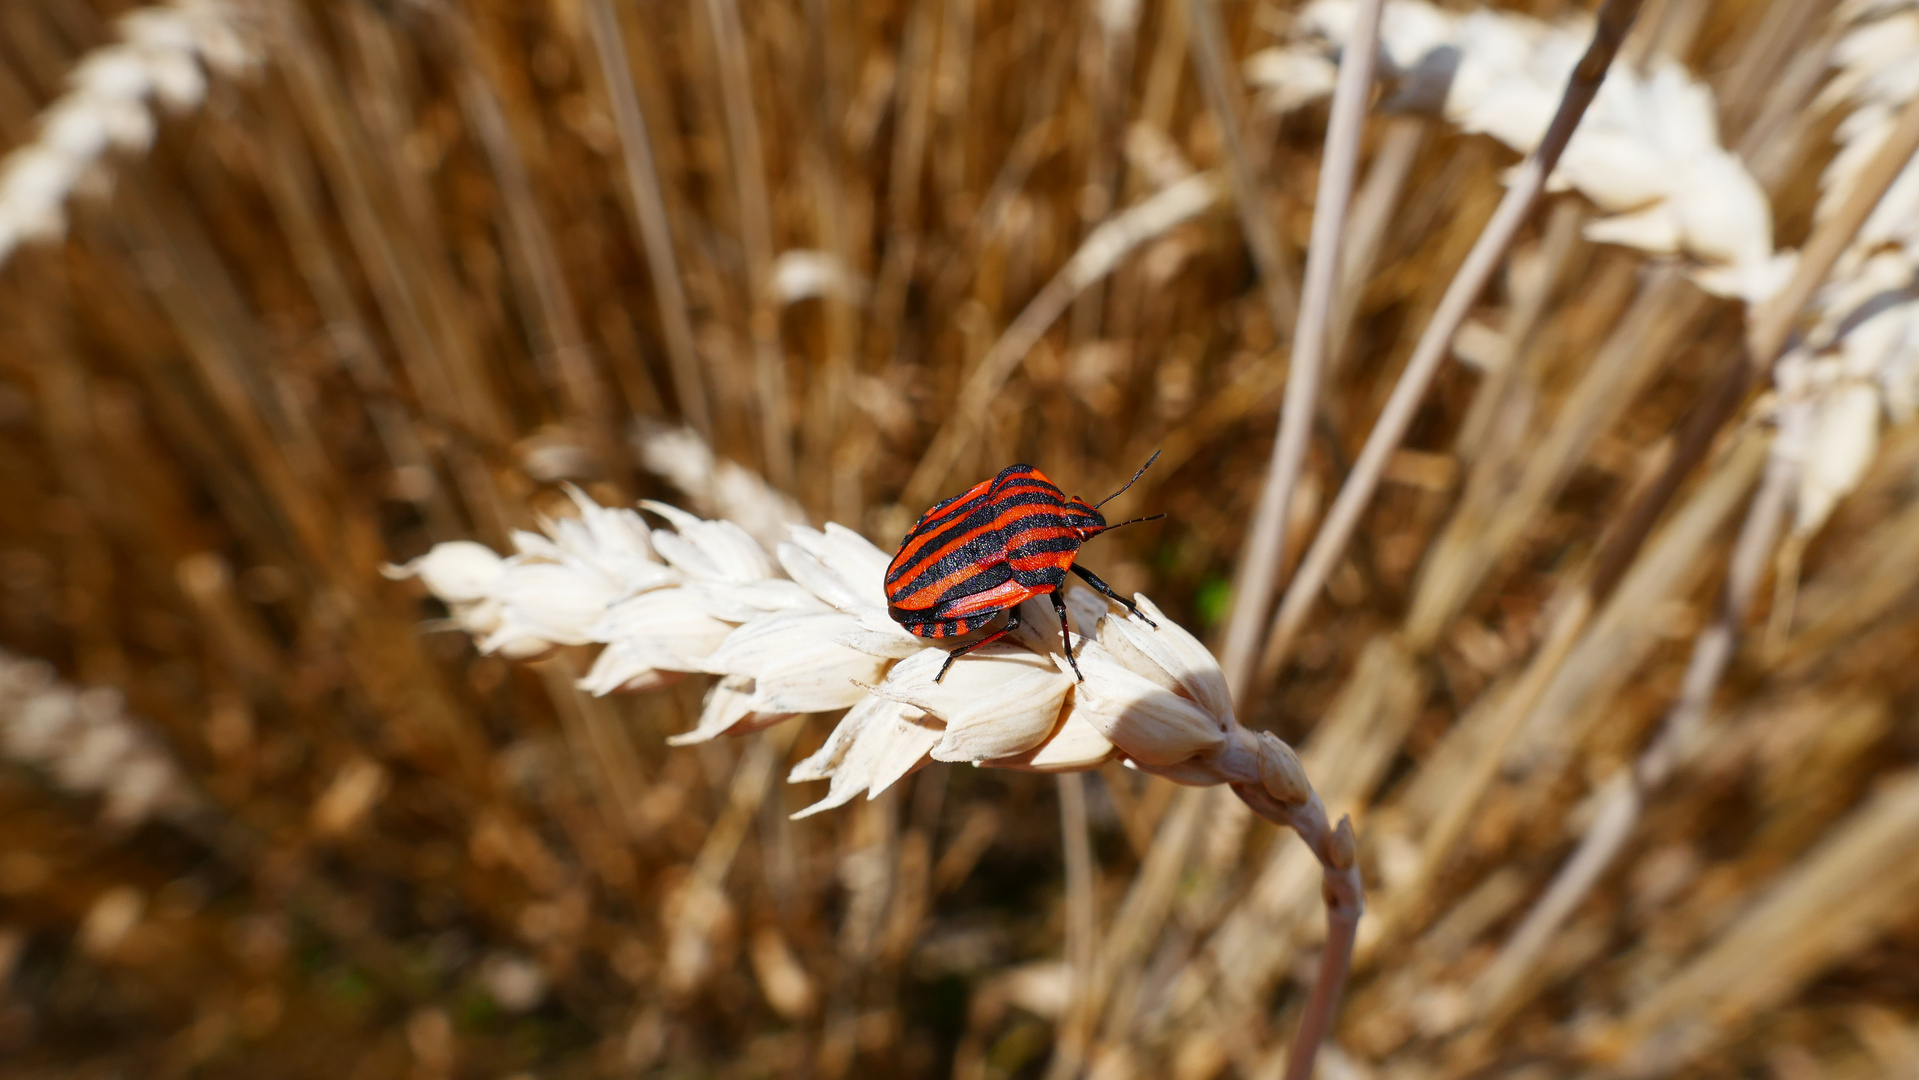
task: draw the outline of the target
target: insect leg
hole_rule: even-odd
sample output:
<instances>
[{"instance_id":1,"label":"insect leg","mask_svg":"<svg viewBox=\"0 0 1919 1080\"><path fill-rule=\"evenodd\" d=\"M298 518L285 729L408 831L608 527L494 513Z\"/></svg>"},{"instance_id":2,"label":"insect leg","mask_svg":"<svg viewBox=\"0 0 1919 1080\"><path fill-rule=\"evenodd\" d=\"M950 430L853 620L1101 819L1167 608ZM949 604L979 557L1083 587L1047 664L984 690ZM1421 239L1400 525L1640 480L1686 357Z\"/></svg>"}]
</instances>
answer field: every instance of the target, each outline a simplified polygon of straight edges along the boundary
<instances>
[{"instance_id":1,"label":"insect leg","mask_svg":"<svg viewBox=\"0 0 1919 1080\"><path fill-rule=\"evenodd\" d=\"M1075 563L1071 569L1097 591L1126 608L1132 614L1147 622L1151 626L1158 628L1151 618L1142 613L1134 601L1120 595L1105 582L1089 570Z\"/></svg>"},{"instance_id":2,"label":"insect leg","mask_svg":"<svg viewBox=\"0 0 1919 1080\"><path fill-rule=\"evenodd\" d=\"M976 642L951 651L935 678L936 683L942 680L947 671L958 657L996 641L1005 636L1020 626L1019 606L1015 605L1006 609L1008 618L1002 628Z\"/></svg>"},{"instance_id":3,"label":"insect leg","mask_svg":"<svg viewBox=\"0 0 1919 1080\"><path fill-rule=\"evenodd\" d=\"M1066 607L1061 592L1055 589L1050 594L1054 608L1060 620L1066 654L1078 681L1084 681L1083 675L1078 668L1071 641L1071 634Z\"/></svg>"}]
</instances>

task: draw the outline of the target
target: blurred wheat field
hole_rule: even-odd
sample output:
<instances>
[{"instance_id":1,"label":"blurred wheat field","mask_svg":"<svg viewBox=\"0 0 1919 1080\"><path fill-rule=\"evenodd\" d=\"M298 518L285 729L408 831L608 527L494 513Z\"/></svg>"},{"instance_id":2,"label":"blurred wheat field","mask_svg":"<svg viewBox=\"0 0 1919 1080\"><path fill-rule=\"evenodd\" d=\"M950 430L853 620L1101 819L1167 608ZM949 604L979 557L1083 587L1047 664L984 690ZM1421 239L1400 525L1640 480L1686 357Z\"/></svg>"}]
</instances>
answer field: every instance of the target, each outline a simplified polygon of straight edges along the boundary
<instances>
[{"instance_id":1,"label":"blurred wheat field","mask_svg":"<svg viewBox=\"0 0 1919 1080\"><path fill-rule=\"evenodd\" d=\"M776 535L782 520L842 521L890 551L925 506L1021 460L1094 497L1162 451L1126 504L1170 517L1088 545L1087 564L1219 640L1280 413L1328 109L1260 64L1301 39L1305 7L1263 0L626 3L622 0L188 0L143 10L117 0L11 0L0 8L0 140L13 151L0 202L0 1071L23 1077L1279 1077L1323 933L1312 856L1214 789L1183 789L1112 763L1082 778L934 765L872 800L791 822L818 793L777 781L832 728L818 715L747 738L668 749L699 718L706 681L600 698L575 689L588 649L515 664L434 623L447 612L381 570L457 538L493 545L568 509L566 481L610 505L654 497ZM1816 367L1867 314L1806 326L1819 404L1784 534L1740 558L1804 399L1785 376L1750 392L1627 566L1595 567L1747 340L1749 307L1696 286L1699 243L1588 238L1602 211L1583 188L1543 199L1461 333L1297 639L1262 665L1239 719L1295 742L1332 812L1353 814L1371 906L1321 1077L1915 1076L1919 1059L1919 442L1893 389L1846 414L1833 387L1894 384ZM1286 514L1289 578L1519 157L1496 137L1396 101L1390 79L1368 116L1307 464ZM1900 1L1649 0L1615 68L1678 64L1711 91L1720 142L1748 168L1781 249L1806 245L1861 106L1860 56L1885 45L1878 107L1919 99L1919 12ZM1852 263L1871 311L1912 310L1906 242L1885 220ZM144 81L91 128L50 106L121 76ZM1274 253L1249 249L1233 168L1258 176ZM1682 682L1711 642L1733 651L1692 711ZM663 462L641 450L683 426L715 454ZM1556 635L1592 578L1611 574L1591 617ZM35 180L54 146L89 156L56 183ZM1228 61L1208 68L1199 16L1220 19ZM1719 638L1729 576L1756 597ZM1224 131L1205 79L1219 79L1240 119ZM1507 13L1557 23L1580 9L1540 2ZM1913 336L1885 346L1885 371L1919 353Z\"/></svg>"}]
</instances>

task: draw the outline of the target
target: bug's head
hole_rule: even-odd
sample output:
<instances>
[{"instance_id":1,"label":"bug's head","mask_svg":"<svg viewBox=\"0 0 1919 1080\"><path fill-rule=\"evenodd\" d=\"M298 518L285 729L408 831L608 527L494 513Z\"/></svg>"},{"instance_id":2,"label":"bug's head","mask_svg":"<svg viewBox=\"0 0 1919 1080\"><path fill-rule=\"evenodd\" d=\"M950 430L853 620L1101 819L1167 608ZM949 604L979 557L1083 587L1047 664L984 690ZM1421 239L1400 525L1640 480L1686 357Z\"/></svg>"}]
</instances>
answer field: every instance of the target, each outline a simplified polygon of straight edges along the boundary
<instances>
[{"instance_id":1,"label":"bug's head","mask_svg":"<svg viewBox=\"0 0 1919 1080\"><path fill-rule=\"evenodd\" d=\"M1068 498L1063 514L1068 525L1080 533L1082 539L1087 539L1107 529L1108 523L1097 507L1076 496Z\"/></svg>"},{"instance_id":2,"label":"bug's head","mask_svg":"<svg viewBox=\"0 0 1919 1080\"><path fill-rule=\"evenodd\" d=\"M1153 463L1160 454L1156 451L1127 484L1113 494L1097 504L1090 504L1076 495L1067 500L1066 516L1070 525L1080 533L1082 541L1118 525L1109 525L1098 508L1122 494L1136 482ZM1123 525L1163 518L1161 514L1119 523Z\"/></svg>"}]
</instances>

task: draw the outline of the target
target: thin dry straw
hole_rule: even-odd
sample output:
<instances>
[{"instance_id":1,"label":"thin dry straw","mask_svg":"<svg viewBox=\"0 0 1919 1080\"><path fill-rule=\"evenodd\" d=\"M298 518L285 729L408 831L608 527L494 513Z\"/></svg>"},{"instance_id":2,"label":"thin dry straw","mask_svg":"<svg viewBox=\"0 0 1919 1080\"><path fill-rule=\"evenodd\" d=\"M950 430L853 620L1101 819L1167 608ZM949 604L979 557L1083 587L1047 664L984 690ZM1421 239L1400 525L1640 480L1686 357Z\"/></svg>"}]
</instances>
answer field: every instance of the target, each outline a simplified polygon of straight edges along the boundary
<instances>
[{"instance_id":1,"label":"thin dry straw","mask_svg":"<svg viewBox=\"0 0 1919 1080\"><path fill-rule=\"evenodd\" d=\"M1584 632L1600 605L1589 587L1590 570L1572 571L1547 607L1548 628L1536 653L1508 693L1490 705L1481 740L1475 742L1472 758L1458 765L1456 775L1423 832L1418 866L1408 880L1390 893L1369 943L1369 956L1419 915L1415 908L1432 897L1435 882L1462 836L1478 817L1480 804L1499 776L1513 741L1559 686L1561 672L1592 638ZM1677 573L1676 564L1696 555L1708 534L1732 513L1738 501L1759 477L1765 461L1765 441L1757 431L1736 442L1644 558L1635 560L1615 599L1598 618L1604 625L1615 608L1624 608L1636 597L1670 595L1670 589L1656 589L1658 579Z\"/></svg>"},{"instance_id":2,"label":"thin dry straw","mask_svg":"<svg viewBox=\"0 0 1919 1080\"><path fill-rule=\"evenodd\" d=\"M790 491L794 480L793 452L785 360L780 340L778 314L772 286L774 247L771 200L767 182L763 142L753 97L750 68L737 0L704 0L716 51L749 289L749 328L753 342L765 469L774 485Z\"/></svg>"},{"instance_id":3,"label":"thin dry straw","mask_svg":"<svg viewBox=\"0 0 1919 1080\"><path fill-rule=\"evenodd\" d=\"M1823 117L1819 109L1806 107L1828 70L1828 60L1839 37L1838 27L1828 27L1813 43L1797 42L1792 58L1774 74L1762 108L1745 129L1734 151L1749 166L1755 178L1767 189L1777 191L1785 181L1789 169L1801 163L1813 130Z\"/></svg>"},{"instance_id":4,"label":"thin dry straw","mask_svg":"<svg viewBox=\"0 0 1919 1080\"><path fill-rule=\"evenodd\" d=\"M724 811L708 831L687 873L668 933L663 979L669 991L686 992L703 982L713 961L712 939L719 929L726 903L720 892L758 809L774 786L775 772L797 729L788 725L756 736L735 766Z\"/></svg>"},{"instance_id":5,"label":"thin dry straw","mask_svg":"<svg viewBox=\"0 0 1919 1080\"><path fill-rule=\"evenodd\" d=\"M463 321L449 318L436 276L426 264L433 254L407 242L402 213L393 206L393 193L380 183L379 155L336 91L339 76L325 62L306 12L299 5L279 4L271 9L279 67L296 108L318 146L349 237L402 355L412 387L435 420L461 428L481 442L497 445L507 442L508 423L500 402L477 377L472 340ZM459 469L461 450L448 451L464 481L468 499L483 509L494 501L489 479L480 479L481 468Z\"/></svg>"},{"instance_id":6,"label":"thin dry straw","mask_svg":"<svg viewBox=\"0 0 1919 1080\"><path fill-rule=\"evenodd\" d=\"M1537 248L1524 260L1515 254L1511 271L1511 311L1500 331L1501 361L1478 385L1453 441L1458 456L1478 472L1496 466L1486 462L1486 438L1495 421L1514 401L1515 384L1526 385L1541 376L1532 346L1547 312L1547 305L1571 256L1584 247L1576 242L1589 215L1579 200L1563 200L1555 206L1543 228ZM1654 289L1669 291L1674 283L1669 275L1642 285L1642 295ZM1467 527L1464 510L1456 510L1447 532ZM1494 456L1500 459L1496 467L1505 467L1504 446L1495 446ZM1607 283L1603 278L1594 291L1602 296ZM1575 390L1572 401L1583 401L1582 395Z\"/></svg>"},{"instance_id":7,"label":"thin dry straw","mask_svg":"<svg viewBox=\"0 0 1919 1080\"><path fill-rule=\"evenodd\" d=\"M846 420L854 413L855 353L864 314L854 299L833 291L823 295L824 332L816 376L808 381L806 396L811 402L801 423L808 453L802 470L807 476L824 481L829 516L843 521L865 519L864 469L867 455L861 443L867 434ZM839 42L824 0L808 0L804 7L810 56L805 71L808 124L798 152L813 198L813 218L819 247L843 268L857 264L848 201L837 122L842 113L835 88Z\"/></svg>"},{"instance_id":8,"label":"thin dry straw","mask_svg":"<svg viewBox=\"0 0 1919 1080\"><path fill-rule=\"evenodd\" d=\"M1766 102L1765 91L1779 81L1791 58L1803 50L1818 57L1821 69L1825 66L1825 50L1804 50L1807 40L1814 37L1814 19L1829 8L1822 0L1781 0L1766 7L1738 61L1721 84L1720 100L1727 102L1725 124L1729 129L1749 131L1757 117L1755 110Z\"/></svg>"},{"instance_id":9,"label":"thin dry straw","mask_svg":"<svg viewBox=\"0 0 1919 1080\"><path fill-rule=\"evenodd\" d=\"M1090 94L1094 112L1086 154L1087 168L1084 192L1090 198L1098 221L1111 215L1118 203L1123 158L1118 152L1126 120L1133 55L1142 5L1136 0L1112 0L1094 5L1100 40L1097 59L1092 63L1094 88ZM1104 298L1100 289L1084 292L1074 305L1071 339L1077 346L1098 336L1104 314Z\"/></svg>"},{"instance_id":10,"label":"thin dry straw","mask_svg":"<svg viewBox=\"0 0 1919 1080\"><path fill-rule=\"evenodd\" d=\"M713 429L681 276L647 126L633 83L629 58L612 0L584 0L590 32L597 52L623 153L630 197L655 294L680 414L710 443Z\"/></svg>"},{"instance_id":11,"label":"thin dry straw","mask_svg":"<svg viewBox=\"0 0 1919 1080\"><path fill-rule=\"evenodd\" d=\"M1717 618L1697 639L1679 694L1658 736L1624 780L1614 785L1579 845L1484 978L1479 993L1483 1008L1494 1013L1505 1008L1550 939L1624 848L1648 798L1668 780L1690 735L1697 729L1733 655L1738 635L1774 546L1798 473L1797 450L1790 447L1776 456L1739 536ZM1919 147L1919 101L1909 106L1878 156L1861 174L1859 187L1837 213L1812 237L1793 282L1756 320L1750 337L1755 357L1782 349L1787 329L1873 208ZM1781 419L1783 441L1789 419L1804 424L1803 402L1792 402Z\"/></svg>"},{"instance_id":12,"label":"thin dry straw","mask_svg":"<svg viewBox=\"0 0 1919 1080\"><path fill-rule=\"evenodd\" d=\"M1060 126L1053 117L1043 116L1032 121L1015 139L1000 170L980 201L980 209L970 217L965 232L935 277L929 291L938 307L947 308L955 304L961 291L979 268L981 250L1001 232L1032 171L1055 147L1055 134Z\"/></svg>"},{"instance_id":13,"label":"thin dry straw","mask_svg":"<svg viewBox=\"0 0 1919 1080\"><path fill-rule=\"evenodd\" d=\"M528 316L537 329L533 352L536 365L551 369L549 379L557 385L568 411L584 425L597 455L609 461L613 440L611 403L606 386L592 362L571 287L567 283L553 235L540 210L524 157L510 129L499 95L482 67L479 47L465 18L436 0L415 0L439 25L451 44L450 64L459 72L459 94L465 113L486 154L500 188L509 223L513 263L534 293Z\"/></svg>"},{"instance_id":14,"label":"thin dry straw","mask_svg":"<svg viewBox=\"0 0 1919 1080\"><path fill-rule=\"evenodd\" d=\"M898 106L893 154L888 176L888 237L874 292L871 350L892 360L899 343L899 330L920 251L919 214L921 183L933 117L934 83L937 76L936 43L938 23L934 0L912 0L901 50L903 86L897 90Z\"/></svg>"},{"instance_id":15,"label":"thin dry straw","mask_svg":"<svg viewBox=\"0 0 1919 1080\"><path fill-rule=\"evenodd\" d=\"M1697 639L1678 696L1657 738L1634 765L1605 789L1603 800L1576 849L1474 988L1474 1001L1481 1014L1502 1019L1556 931L1576 909L1627 844L1648 800L1671 776L1705 717L1706 709L1735 650L1737 639L1777 540L1798 476L1808 411L1802 388L1800 397L1784 406L1770 464L1739 533L1716 619Z\"/></svg>"},{"instance_id":16,"label":"thin dry straw","mask_svg":"<svg viewBox=\"0 0 1919 1080\"><path fill-rule=\"evenodd\" d=\"M269 99L264 116L252 118L252 136L259 141L264 187L308 289L332 333L344 370L353 378L367 404L368 411L398 475L422 481L411 500L422 508L435 535L452 535L461 527L412 413L394 398L395 378L351 288L345 268L338 262L325 232L315 170L294 122L272 122L287 115L279 99Z\"/></svg>"},{"instance_id":17,"label":"thin dry straw","mask_svg":"<svg viewBox=\"0 0 1919 1080\"><path fill-rule=\"evenodd\" d=\"M1332 319L1328 329L1325 366L1328 371L1338 371L1363 289L1373 274L1393 212L1399 202L1425 136L1427 122L1418 117L1402 116L1387 120L1365 177L1352 201L1342 248L1341 268Z\"/></svg>"},{"instance_id":18,"label":"thin dry straw","mask_svg":"<svg viewBox=\"0 0 1919 1080\"><path fill-rule=\"evenodd\" d=\"M1082 291L1107 276L1137 247L1211 208L1223 193L1219 178L1204 173L1173 184L1095 228L1068 261L1018 315L976 365L947 420L928 447L904 489L900 501L911 508L926 505L934 498L982 425L995 396L1019 364Z\"/></svg>"},{"instance_id":19,"label":"thin dry straw","mask_svg":"<svg viewBox=\"0 0 1919 1080\"><path fill-rule=\"evenodd\" d=\"M1199 828L1206 793L1196 790L1184 790L1160 819L1159 827L1136 872L1104 939L1085 1007L1094 1017L1105 1012L1102 1042L1129 1042L1132 1005L1137 995L1140 970L1162 926L1171 913L1174 895Z\"/></svg>"},{"instance_id":20,"label":"thin dry straw","mask_svg":"<svg viewBox=\"0 0 1919 1080\"><path fill-rule=\"evenodd\" d=\"M1437 642L1490 572L1521 538L1571 477L1596 440L1614 424L1668 355L1709 312L1709 299L1697 290L1685 288L1678 267L1661 267L1646 275L1635 298L1584 366L1561 408L1538 437L1509 444L1478 442L1465 495L1451 520L1430 547L1404 625L1413 641ZM1479 393L1508 397L1517 390L1497 385L1527 378L1514 371L1524 352L1513 352L1506 369L1491 376ZM1497 401L1475 416L1477 402L1461 432L1462 449L1475 428L1481 432L1492 426ZM1516 312L1512 325L1519 330L1523 312Z\"/></svg>"},{"instance_id":21,"label":"thin dry straw","mask_svg":"<svg viewBox=\"0 0 1919 1080\"><path fill-rule=\"evenodd\" d=\"M1309 442L1340 273L1341 247L1371 86L1383 0L1364 0L1358 5L1353 31L1342 56L1334 92L1321 167L1299 317L1295 331L1280 425L1234 584L1234 600L1221 660L1235 701L1245 699L1262 625L1286 557L1286 519Z\"/></svg>"},{"instance_id":22,"label":"thin dry straw","mask_svg":"<svg viewBox=\"0 0 1919 1080\"><path fill-rule=\"evenodd\" d=\"M1447 289L1288 590L1273 621L1260 664L1262 671L1276 671L1344 549L1380 480L1386 464L1399 445L1454 336L1530 212L1591 101L1644 0L1608 0L1599 13L1592 42L1569 79L1564 96L1538 148L1517 169L1506 194Z\"/></svg>"},{"instance_id":23,"label":"thin dry straw","mask_svg":"<svg viewBox=\"0 0 1919 1080\"><path fill-rule=\"evenodd\" d=\"M1429 829L1419 874L1402 895L1419 896L1441 868L1491 782L1506 747L1566 659L1591 616L1632 565L1642 543L1691 466L1702 460L1722 422L1734 412L1755 375L1768 369L1783 348L1792 323L1905 164L1919 148L1919 103L1917 99L1906 111L1878 155L1859 174L1858 185L1840 209L1819 225L1803 252L1791 282L1762 311L1747 334L1747 348L1691 418L1662 476L1645 491L1595 558L1593 571L1583 588L1554 615L1545 640L1516 689L1505 703L1486 757L1459 791L1454 792L1442 817Z\"/></svg>"},{"instance_id":24,"label":"thin dry straw","mask_svg":"<svg viewBox=\"0 0 1919 1080\"><path fill-rule=\"evenodd\" d=\"M1291 271L1284 259L1266 201L1261 166L1249 155L1242 133L1243 101L1215 0L1186 0L1192 55L1199 82L1224 147L1245 242L1259 272L1262 291L1276 335L1292 329L1298 314Z\"/></svg>"},{"instance_id":25,"label":"thin dry straw","mask_svg":"<svg viewBox=\"0 0 1919 1080\"><path fill-rule=\"evenodd\" d=\"M1649 994L1634 995L1634 1004L1617 1028L1595 1032L1604 1042L1626 1051L1609 1075L1639 1078L1676 1075L1682 1066L1712 1049L1728 1032L1775 1008L1829 965L1856 953L1880 934L1909 920L1913 897L1919 894L1919 860L1911 856L1919 837L1919 771L1908 769L1883 777L1865 803L1838 823L1810 854L1784 872L1707 948Z\"/></svg>"},{"instance_id":26,"label":"thin dry straw","mask_svg":"<svg viewBox=\"0 0 1919 1080\"><path fill-rule=\"evenodd\" d=\"M934 110L939 122L952 130L964 130L975 95L972 70L978 53L977 30L979 0L953 0L946 3L941 32ZM933 176L935 189L947 197L967 189L968 140L962 137L938 140L934 148Z\"/></svg>"}]
</instances>

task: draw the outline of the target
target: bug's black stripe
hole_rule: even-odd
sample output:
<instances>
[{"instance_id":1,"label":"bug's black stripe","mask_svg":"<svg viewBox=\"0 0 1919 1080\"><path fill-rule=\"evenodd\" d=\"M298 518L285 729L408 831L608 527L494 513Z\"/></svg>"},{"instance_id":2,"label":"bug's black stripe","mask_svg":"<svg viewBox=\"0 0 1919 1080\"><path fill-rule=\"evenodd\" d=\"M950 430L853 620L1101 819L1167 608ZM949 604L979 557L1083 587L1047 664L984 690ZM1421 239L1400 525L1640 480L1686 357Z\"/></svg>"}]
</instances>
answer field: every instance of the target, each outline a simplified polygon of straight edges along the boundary
<instances>
[{"instance_id":1,"label":"bug's black stripe","mask_svg":"<svg viewBox=\"0 0 1919 1080\"><path fill-rule=\"evenodd\" d=\"M905 536L885 575L889 612L911 631L925 637L965 631L944 624L954 621L970 622L973 616L943 620L945 613L965 600L1013 582L1031 593L1060 588L1087 529L1105 525L1096 510L1066 499L1060 489L1029 465L1015 465L959 496L934 505Z\"/></svg>"},{"instance_id":2,"label":"bug's black stripe","mask_svg":"<svg viewBox=\"0 0 1919 1080\"><path fill-rule=\"evenodd\" d=\"M957 506L946 516L933 523L930 528L917 527L902 540L901 551L912 553L893 562L886 577L886 584L890 587L915 574L927 561L936 557L956 541L963 540L966 547L980 551L982 536L1002 534L1005 530L991 530L992 523L1010 509L1021 507L1056 507L1064 501L1057 489L1049 485L1019 485L998 494L988 492L974 498L969 505ZM1022 525L1062 525L1067 523L1063 515L1047 514L1046 520L1024 519Z\"/></svg>"},{"instance_id":3,"label":"bug's black stripe","mask_svg":"<svg viewBox=\"0 0 1919 1080\"><path fill-rule=\"evenodd\" d=\"M1083 542L1076 536L1049 536L1041 538L1021 540L1014 540L1007 549L1008 559L1017 559L1044 553L1057 553L1076 550ZM1066 519L1060 518L1063 525Z\"/></svg>"},{"instance_id":4,"label":"bug's black stripe","mask_svg":"<svg viewBox=\"0 0 1919 1080\"><path fill-rule=\"evenodd\" d=\"M938 502L921 515L914 527L902 540L902 549L927 527L953 514L962 512L974 502L983 499L990 501L1001 493L1011 484L1022 481L1043 484L1058 491L1029 465L1016 464L1003 470L993 479L963 493Z\"/></svg>"},{"instance_id":5,"label":"bug's black stripe","mask_svg":"<svg viewBox=\"0 0 1919 1080\"><path fill-rule=\"evenodd\" d=\"M1064 529L1073 527L1073 520L1054 510L1042 500L1021 497L996 504L983 505L930 538L929 542L911 555L897 561L889 568L885 583L890 588L919 576L922 569L930 564L947 561L962 550L978 557L1004 551L1018 542L1017 537L1032 530ZM1023 513L1015 513L1027 507L1033 508Z\"/></svg>"},{"instance_id":6,"label":"bug's black stripe","mask_svg":"<svg viewBox=\"0 0 1919 1080\"><path fill-rule=\"evenodd\" d=\"M917 574L927 563L951 554L957 546L976 553L1004 549L987 547L984 541L1005 539L1009 528L1018 529L1070 526L1067 518L1056 510L1063 505L1063 496L1049 484L1009 485L999 493L985 492L932 524L917 527L902 540L900 552L888 570L885 581L890 590ZM993 524L1014 511L1029 507L1037 509L1015 515L996 529Z\"/></svg>"},{"instance_id":7,"label":"bug's black stripe","mask_svg":"<svg viewBox=\"0 0 1919 1080\"><path fill-rule=\"evenodd\" d=\"M1075 550L1079 542L1076 534L1051 534L1052 530L1070 530L1073 523L1066 515L1041 511L1019 516L998 528L990 527L992 521L1005 513L1006 506L982 508L973 532L960 545L946 549L930 548L920 557L895 565L886 582L890 595L910 596L970 567L973 572L939 593L936 603L944 603L998 586L1015 574L1005 561L1010 557ZM930 556L934 550L946 551L936 558Z\"/></svg>"},{"instance_id":8,"label":"bug's black stripe","mask_svg":"<svg viewBox=\"0 0 1919 1080\"><path fill-rule=\"evenodd\" d=\"M999 611L992 611L950 620L932 619L921 621L902 623L903 628L919 637L941 638L970 632L984 626L998 616Z\"/></svg>"},{"instance_id":9,"label":"bug's black stripe","mask_svg":"<svg viewBox=\"0 0 1919 1080\"><path fill-rule=\"evenodd\" d=\"M1025 475L1008 476L1003 472L991 485L940 504L926 514L902 540L902 550L912 547L921 537L946 532L961 519L985 506L998 505L1021 505L1036 502L1063 504L1064 496L1057 487L1041 479Z\"/></svg>"}]
</instances>

